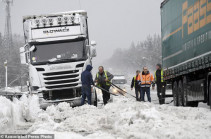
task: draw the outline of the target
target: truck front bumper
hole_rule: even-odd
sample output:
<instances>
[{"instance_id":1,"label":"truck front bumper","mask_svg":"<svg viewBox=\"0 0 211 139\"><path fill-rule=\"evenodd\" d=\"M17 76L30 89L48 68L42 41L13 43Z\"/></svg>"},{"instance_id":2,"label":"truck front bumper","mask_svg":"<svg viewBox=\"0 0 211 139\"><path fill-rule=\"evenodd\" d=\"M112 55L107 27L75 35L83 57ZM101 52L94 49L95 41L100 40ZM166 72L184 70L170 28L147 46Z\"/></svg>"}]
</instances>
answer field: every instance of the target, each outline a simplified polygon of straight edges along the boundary
<instances>
[{"instance_id":1,"label":"truck front bumper","mask_svg":"<svg viewBox=\"0 0 211 139\"><path fill-rule=\"evenodd\" d=\"M65 102L70 104L70 107L81 106L81 101L82 97L77 97L69 99L52 100L47 100L43 99L43 97L42 97L40 98L39 99L40 107L43 109L45 109L49 106L54 105L58 105L60 103ZM97 94L92 93L91 102L93 105L96 100L97 102L96 97L98 96L94 96Z\"/></svg>"},{"instance_id":2,"label":"truck front bumper","mask_svg":"<svg viewBox=\"0 0 211 139\"><path fill-rule=\"evenodd\" d=\"M70 107L80 106L81 104L81 97L77 97L77 98L68 99L56 100L45 100L42 98L40 98L40 106L42 109L46 109L47 107L52 105L56 105L60 103L65 102L70 104Z\"/></svg>"}]
</instances>

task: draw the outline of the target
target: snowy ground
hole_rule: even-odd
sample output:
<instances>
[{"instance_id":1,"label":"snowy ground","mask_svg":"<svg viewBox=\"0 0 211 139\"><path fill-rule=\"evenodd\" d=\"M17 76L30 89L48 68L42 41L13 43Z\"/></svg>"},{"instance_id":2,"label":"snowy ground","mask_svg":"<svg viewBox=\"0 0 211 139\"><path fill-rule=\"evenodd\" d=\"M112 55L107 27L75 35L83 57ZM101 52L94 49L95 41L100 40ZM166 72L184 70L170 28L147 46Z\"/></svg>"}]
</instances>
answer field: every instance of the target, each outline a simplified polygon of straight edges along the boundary
<instances>
[{"instance_id":1,"label":"snowy ground","mask_svg":"<svg viewBox=\"0 0 211 139\"><path fill-rule=\"evenodd\" d=\"M16 99L12 102L4 97L0 97L0 133L15 133L24 134L29 133L38 134L55 134L55 139L100 139L98 138L107 139L145 139L143 138L152 139L163 139L168 138L175 139L179 138L190 139L206 139L211 137L211 112L208 107L192 108L175 107L168 105L157 105L158 102L154 101L151 103L136 102L133 98L128 98L120 96L118 97L113 97L113 102L105 106L100 105L97 107L85 105L86 106L72 108L66 103L61 103L56 106L49 106L46 111L39 109L38 98L35 96L28 97L24 96L19 100ZM156 101L156 93L152 91L152 99Z\"/></svg>"}]
</instances>

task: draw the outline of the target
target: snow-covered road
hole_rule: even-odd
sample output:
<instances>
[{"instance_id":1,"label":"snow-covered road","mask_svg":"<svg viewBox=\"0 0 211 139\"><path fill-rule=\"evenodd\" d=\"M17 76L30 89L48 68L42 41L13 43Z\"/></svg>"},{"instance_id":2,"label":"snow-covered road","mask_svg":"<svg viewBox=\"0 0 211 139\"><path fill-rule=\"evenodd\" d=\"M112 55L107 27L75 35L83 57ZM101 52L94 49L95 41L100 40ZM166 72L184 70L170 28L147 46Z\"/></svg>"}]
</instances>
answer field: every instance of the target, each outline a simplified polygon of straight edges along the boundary
<instances>
[{"instance_id":1,"label":"snow-covered road","mask_svg":"<svg viewBox=\"0 0 211 139\"><path fill-rule=\"evenodd\" d=\"M4 97L0 97L0 133L31 133L36 134L40 133L47 134L55 134L55 139L92 139L100 139L98 138L107 139L129 139L127 138L136 139L145 139L143 138L152 139L163 139L168 138L175 139L179 138L190 139L206 139L211 137L211 111L207 108L191 108L175 107L167 105L159 105L151 103L136 102L133 98L128 98L120 96L113 98L113 102L105 106L96 107L87 105L80 107L71 108L67 103L61 103L56 106L49 106L46 111L39 109L38 99L35 95L28 98L24 96L19 100L16 99L12 102ZM151 96L156 96L154 91Z\"/></svg>"}]
</instances>

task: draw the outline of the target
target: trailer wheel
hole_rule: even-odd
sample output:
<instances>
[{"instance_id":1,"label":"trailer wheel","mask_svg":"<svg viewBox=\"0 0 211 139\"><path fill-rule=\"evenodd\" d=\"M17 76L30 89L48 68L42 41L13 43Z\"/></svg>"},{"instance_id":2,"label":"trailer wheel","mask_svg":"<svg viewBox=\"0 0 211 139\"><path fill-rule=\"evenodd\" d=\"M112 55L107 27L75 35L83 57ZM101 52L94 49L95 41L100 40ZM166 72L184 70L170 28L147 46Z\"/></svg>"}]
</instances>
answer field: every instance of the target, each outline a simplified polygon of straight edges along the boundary
<instances>
[{"instance_id":1,"label":"trailer wheel","mask_svg":"<svg viewBox=\"0 0 211 139\"><path fill-rule=\"evenodd\" d=\"M178 106L178 88L176 80L173 85L173 94L174 106Z\"/></svg>"},{"instance_id":2,"label":"trailer wheel","mask_svg":"<svg viewBox=\"0 0 211 139\"><path fill-rule=\"evenodd\" d=\"M184 102L183 104L184 100L183 102L184 94L184 90L183 85L181 79L178 84L178 106L183 106Z\"/></svg>"}]
</instances>

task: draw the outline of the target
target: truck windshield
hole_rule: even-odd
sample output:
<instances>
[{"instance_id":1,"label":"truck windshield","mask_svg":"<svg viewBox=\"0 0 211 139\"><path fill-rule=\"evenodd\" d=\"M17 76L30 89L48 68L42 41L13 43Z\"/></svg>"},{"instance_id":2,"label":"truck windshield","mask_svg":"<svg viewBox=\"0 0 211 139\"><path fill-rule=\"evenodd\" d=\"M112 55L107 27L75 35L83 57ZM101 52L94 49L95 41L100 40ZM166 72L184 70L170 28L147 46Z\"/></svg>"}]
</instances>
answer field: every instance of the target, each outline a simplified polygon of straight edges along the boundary
<instances>
[{"instance_id":1,"label":"truck windshield","mask_svg":"<svg viewBox=\"0 0 211 139\"><path fill-rule=\"evenodd\" d=\"M33 64L36 64L48 62L55 62L57 63L63 61L75 61L82 60L86 59L87 55L86 54L86 49L85 40L77 40L75 41L63 42L43 44L37 44L33 45L37 48L32 52L31 53L31 60Z\"/></svg>"}]
</instances>

